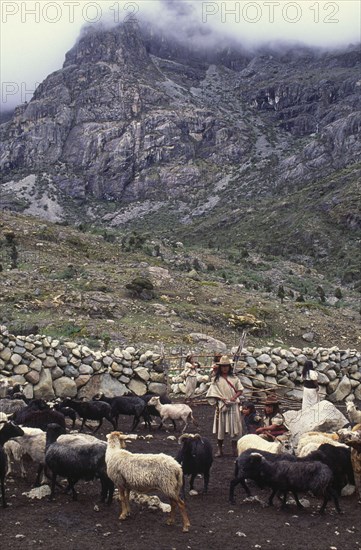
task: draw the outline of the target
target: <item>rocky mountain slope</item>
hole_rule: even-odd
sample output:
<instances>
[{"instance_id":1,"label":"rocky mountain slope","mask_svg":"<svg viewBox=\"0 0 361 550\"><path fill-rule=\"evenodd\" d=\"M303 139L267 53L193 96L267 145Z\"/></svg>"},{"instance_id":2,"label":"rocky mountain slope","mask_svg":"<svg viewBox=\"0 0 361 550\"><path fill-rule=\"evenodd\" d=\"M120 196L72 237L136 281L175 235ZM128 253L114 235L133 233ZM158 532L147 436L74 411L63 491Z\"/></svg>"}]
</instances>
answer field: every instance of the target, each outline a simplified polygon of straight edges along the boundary
<instances>
[{"instance_id":1,"label":"rocky mountain slope","mask_svg":"<svg viewBox=\"0 0 361 550\"><path fill-rule=\"evenodd\" d=\"M3 211L0 223L0 320L14 334L44 334L54 337L70 337L93 348L125 345L160 350L163 345L167 353L194 349L211 353L219 346L215 340L221 340L228 350L237 345L243 328L252 328L246 343L258 347L263 345L340 347L360 349L361 322L359 293L351 285L332 281L327 274L293 261L261 256L253 251L238 257L225 250L215 251L207 247L189 246L175 239L156 239L149 234L114 230L81 227L77 229L63 224L40 223L37 218ZM139 276L147 283L143 285L145 292L138 292Z\"/></svg>"},{"instance_id":2,"label":"rocky mountain slope","mask_svg":"<svg viewBox=\"0 0 361 550\"><path fill-rule=\"evenodd\" d=\"M0 126L2 182L0 186L1 206L55 221L98 223L111 227L131 226L171 235L176 233L185 241L216 247L234 247L237 254L252 250L262 254L279 255L328 270L345 282L358 282L361 278L359 266L361 225L360 208L360 121L360 55L358 46L332 52L317 52L311 49L286 47L250 53L235 44L215 49L195 48L134 20L111 29L86 31L67 54L63 68L50 75L37 89L32 100L16 109L11 120Z\"/></svg>"}]
</instances>

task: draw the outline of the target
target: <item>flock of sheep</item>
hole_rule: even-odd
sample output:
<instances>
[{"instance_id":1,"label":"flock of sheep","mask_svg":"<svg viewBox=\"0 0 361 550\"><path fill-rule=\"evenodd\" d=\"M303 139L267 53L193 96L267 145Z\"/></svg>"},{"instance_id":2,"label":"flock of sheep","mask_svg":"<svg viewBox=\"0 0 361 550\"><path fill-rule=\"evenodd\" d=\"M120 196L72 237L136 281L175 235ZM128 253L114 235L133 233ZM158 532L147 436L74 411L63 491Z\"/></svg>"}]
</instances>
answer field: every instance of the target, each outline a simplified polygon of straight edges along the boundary
<instances>
[{"instance_id":1,"label":"flock of sheep","mask_svg":"<svg viewBox=\"0 0 361 550\"><path fill-rule=\"evenodd\" d=\"M196 423L189 405L171 403L169 398L148 395L141 398L133 396L107 398L103 395L97 395L90 401L80 401L68 398L52 404L39 400L27 401L17 386L7 390L7 395L0 400L0 475L3 507L6 507L5 478L12 473L12 462L19 463L21 474L25 476L24 457L30 457L38 466L35 484L41 484L41 476L50 480L51 493L49 498L54 498L58 478L65 478L73 499L77 500L76 483L80 480L99 479L101 484L101 500L110 504L117 487L121 504L120 519L125 519L130 513L130 492L147 493L154 491L162 493L169 499L171 508L168 524L174 524L176 509L180 512L184 533L189 530L190 523L184 500L185 491L184 482L185 476L190 475L190 491L198 474L204 475L204 493L207 492L213 459L212 446L208 439L197 434L183 434L179 439L181 446L176 458L165 454L133 453L126 449L126 442L136 438L134 434L126 435L118 431L118 415L133 415L132 431L136 429L141 419L150 428L153 416L160 416L160 429L166 420L171 420L176 430L176 421L183 420L183 433L190 421ZM355 484L361 501L361 414L351 401L347 405L350 418L360 422L352 428L346 428L334 434L308 432L300 438L297 448L291 453L282 441L268 442L256 435L246 435L238 440L238 457L235 462L235 474L230 484L229 501L235 504L235 488L240 484L248 496L250 491L247 481L252 479L259 487L270 487L269 505L275 496L282 497L282 506L286 506L288 493L292 494L298 507L302 507L298 494L310 491L323 499L320 512L324 511L331 498L339 512L339 495L346 484ZM113 431L107 435L107 443L94 436L81 433L89 420L98 421L97 431L105 418L112 424ZM66 433L66 418L71 419L73 429L78 416L82 422L79 432Z\"/></svg>"}]
</instances>

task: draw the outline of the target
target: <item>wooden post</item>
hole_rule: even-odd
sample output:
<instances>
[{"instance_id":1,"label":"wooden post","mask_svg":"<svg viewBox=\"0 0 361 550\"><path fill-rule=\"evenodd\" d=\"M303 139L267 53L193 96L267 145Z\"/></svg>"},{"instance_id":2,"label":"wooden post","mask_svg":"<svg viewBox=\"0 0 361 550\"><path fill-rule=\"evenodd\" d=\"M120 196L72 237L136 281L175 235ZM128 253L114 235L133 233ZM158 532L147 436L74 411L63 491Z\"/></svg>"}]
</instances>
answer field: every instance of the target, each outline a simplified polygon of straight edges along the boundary
<instances>
[{"instance_id":1,"label":"wooden post","mask_svg":"<svg viewBox=\"0 0 361 550\"><path fill-rule=\"evenodd\" d=\"M235 354L234 355L234 371L236 371L236 369L240 354L244 346L245 340L246 340L247 330L243 330L241 335L238 347Z\"/></svg>"}]
</instances>

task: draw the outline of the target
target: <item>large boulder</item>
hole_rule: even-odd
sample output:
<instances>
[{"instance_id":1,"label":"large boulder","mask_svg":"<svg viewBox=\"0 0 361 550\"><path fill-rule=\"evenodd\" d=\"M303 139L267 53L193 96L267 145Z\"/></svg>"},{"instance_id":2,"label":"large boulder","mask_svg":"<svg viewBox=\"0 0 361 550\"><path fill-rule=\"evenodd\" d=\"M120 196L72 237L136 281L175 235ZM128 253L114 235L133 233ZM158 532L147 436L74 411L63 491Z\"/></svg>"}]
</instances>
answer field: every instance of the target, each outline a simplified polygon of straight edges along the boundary
<instances>
[{"instance_id":1,"label":"large boulder","mask_svg":"<svg viewBox=\"0 0 361 550\"><path fill-rule=\"evenodd\" d=\"M218 351L222 353L226 353L227 347L225 343L203 333L191 333L189 336L194 343L202 346L206 350L211 352Z\"/></svg>"},{"instance_id":2,"label":"large boulder","mask_svg":"<svg viewBox=\"0 0 361 550\"><path fill-rule=\"evenodd\" d=\"M167 388L166 384L154 382L150 382L152 383L149 383L148 390L151 394L152 393L159 395L163 395L167 393Z\"/></svg>"},{"instance_id":3,"label":"large boulder","mask_svg":"<svg viewBox=\"0 0 361 550\"><path fill-rule=\"evenodd\" d=\"M347 375L344 375L338 385L336 390L328 396L329 400L333 402L337 402L342 401L351 393L352 389L351 383Z\"/></svg>"},{"instance_id":4,"label":"large boulder","mask_svg":"<svg viewBox=\"0 0 361 550\"><path fill-rule=\"evenodd\" d=\"M329 401L324 400L303 411L302 410L296 411L292 410L284 412L285 421L291 433L291 441L294 446L297 445L299 439L302 434L309 431L316 431L333 432L339 430L348 423L348 419Z\"/></svg>"},{"instance_id":5,"label":"large boulder","mask_svg":"<svg viewBox=\"0 0 361 550\"><path fill-rule=\"evenodd\" d=\"M39 399L53 399L55 396L53 388L53 383L50 369L42 369L40 374L40 378L39 383L34 386L34 398Z\"/></svg>"},{"instance_id":6,"label":"large boulder","mask_svg":"<svg viewBox=\"0 0 361 550\"><path fill-rule=\"evenodd\" d=\"M138 367L134 369L135 374L142 380L145 382L146 382L149 380L150 376L149 372L146 368L142 367Z\"/></svg>"},{"instance_id":7,"label":"large boulder","mask_svg":"<svg viewBox=\"0 0 361 550\"><path fill-rule=\"evenodd\" d=\"M53 381L53 385L56 397L64 398L67 397L76 397L77 393L77 386L74 380L70 378L64 376Z\"/></svg>"},{"instance_id":8,"label":"large boulder","mask_svg":"<svg viewBox=\"0 0 361 550\"><path fill-rule=\"evenodd\" d=\"M141 396L147 393L147 385L142 382L139 380L133 379L129 382L128 386L129 390L138 396Z\"/></svg>"},{"instance_id":9,"label":"large boulder","mask_svg":"<svg viewBox=\"0 0 361 550\"><path fill-rule=\"evenodd\" d=\"M107 397L121 396L128 393L127 387L112 376L108 373L103 374L95 374L89 379L88 383L81 388L78 393L79 398L91 399L95 395L98 393L104 393Z\"/></svg>"}]
</instances>

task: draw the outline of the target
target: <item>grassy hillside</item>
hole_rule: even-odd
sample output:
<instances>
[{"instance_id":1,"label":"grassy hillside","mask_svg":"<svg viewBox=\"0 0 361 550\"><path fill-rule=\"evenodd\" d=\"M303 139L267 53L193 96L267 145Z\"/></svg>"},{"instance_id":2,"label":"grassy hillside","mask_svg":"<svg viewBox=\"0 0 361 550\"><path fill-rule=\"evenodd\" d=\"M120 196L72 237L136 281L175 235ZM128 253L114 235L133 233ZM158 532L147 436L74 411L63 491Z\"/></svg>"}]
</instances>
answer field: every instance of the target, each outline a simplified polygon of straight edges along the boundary
<instances>
[{"instance_id":1,"label":"grassy hillside","mask_svg":"<svg viewBox=\"0 0 361 550\"><path fill-rule=\"evenodd\" d=\"M166 349L197 347L197 342L191 338L190 333L202 333L224 341L230 347L238 343L242 322L237 329L230 322L230 315L251 316L257 320L257 329L250 334L248 342L257 345L269 342L300 346L312 345L350 347L360 347L360 296L354 281L342 281L333 270L320 271L304 262L287 260L273 253L260 254L261 246L252 246L252 242L262 233L267 236L267 221L261 211L253 235L249 224L247 235L247 215L239 216L242 237L228 227L228 242L226 247L227 223L238 213L230 211L225 220L213 220L218 228L216 243L207 243L205 226L194 226L191 233L160 239L155 232L146 231L145 222L141 231L127 232L80 225L79 229L57 224L44 223L34 218L7 212L2 213L0 230L1 270L0 319L12 332L20 334L36 332L82 340L94 347L109 345L164 345ZM153 291L140 297L127 287L136 277L144 277L153 283ZM285 208L291 217L290 234L296 217L297 193L287 207L280 201L275 216ZM314 332L314 340L309 344L301 337L306 332ZM196 234L205 245L194 246L189 236ZM304 252L296 248L294 252L295 260ZM280 285L285 295L281 301Z\"/></svg>"}]
</instances>

